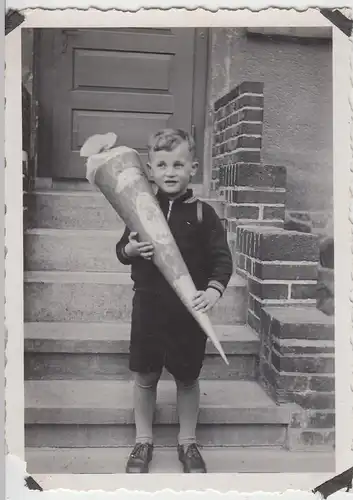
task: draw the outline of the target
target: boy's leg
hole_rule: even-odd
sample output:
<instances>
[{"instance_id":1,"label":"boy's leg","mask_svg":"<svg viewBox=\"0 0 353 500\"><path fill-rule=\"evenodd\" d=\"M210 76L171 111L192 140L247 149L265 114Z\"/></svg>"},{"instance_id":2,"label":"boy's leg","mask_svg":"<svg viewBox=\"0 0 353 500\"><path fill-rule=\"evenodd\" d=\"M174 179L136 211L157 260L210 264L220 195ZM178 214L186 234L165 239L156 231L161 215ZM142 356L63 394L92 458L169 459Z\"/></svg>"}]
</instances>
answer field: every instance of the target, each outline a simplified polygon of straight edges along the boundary
<instances>
[{"instance_id":1,"label":"boy's leg","mask_svg":"<svg viewBox=\"0 0 353 500\"><path fill-rule=\"evenodd\" d=\"M181 381L176 378L177 390L177 403L180 427L178 439L178 453L179 459L183 465L184 472L189 473L207 473L206 466L196 443L196 431L199 409L200 395L199 380L195 379L190 381Z\"/></svg>"},{"instance_id":2,"label":"boy's leg","mask_svg":"<svg viewBox=\"0 0 353 500\"><path fill-rule=\"evenodd\" d=\"M156 403L157 385L161 374L159 371L145 374L136 372L134 388L134 409L136 432L136 443L148 443L152 444L153 439L152 430L153 419Z\"/></svg>"},{"instance_id":3,"label":"boy's leg","mask_svg":"<svg viewBox=\"0 0 353 500\"><path fill-rule=\"evenodd\" d=\"M134 388L134 409L136 432L136 443L127 461L126 468L126 473L147 473L149 469L149 464L152 458L153 444L152 426L156 400L157 384L161 374L160 372L152 372L147 374L141 373L136 373Z\"/></svg>"},{"instance_id":4,"label":"boy's leg","mask_svg":"<svg viewBox=\"0 0 353 500\"><path fill-rule=\"evenodd\" d=\"M135 373L135 380L133 392L133 398L136 432L136 443L127 461L126 473L147 473L152 457L153 446L152 441L152 426L156 400L157 385L163 366L164 348L159 335L160 329L159 325L160 315L156 314L158 306L158 297L154 294L136 291L134 295L131 324L129 367L131 371Z\"/></svg>"},{"instance_id":5,"label":"boy's leg","mask_svg":"<svg viewBox=\"0 0 353 500\"><path fill-rule=\"evenodd\" d=\"M199 411L200 395L199 380L180 381L176 379L177 393L177 408L179 417L180 429L178 440L179 445L188 445L196 442L196 429Z\"/></svg>"},{"instance_id":6,"label":"boy's leg","mask_svg":"<svg viewBox=\"0 0 353 500\"><path fill-rule=\"evenodd\" d=\"M199 376L202 366L204 357L206 342L206 337L197 325L191 324L189 320L182 322L176 322L177 329L173 329L168 337L169 342L168 346L165 366L170 373L174 376L177 387L177 407L180 426L180 430L178 438L178 453L179 459L183 465L184 472L189 473L206 473L206 466L197 446L196 441L196 429L199 411L200 397Z\"/></svg>"}]
</instances>

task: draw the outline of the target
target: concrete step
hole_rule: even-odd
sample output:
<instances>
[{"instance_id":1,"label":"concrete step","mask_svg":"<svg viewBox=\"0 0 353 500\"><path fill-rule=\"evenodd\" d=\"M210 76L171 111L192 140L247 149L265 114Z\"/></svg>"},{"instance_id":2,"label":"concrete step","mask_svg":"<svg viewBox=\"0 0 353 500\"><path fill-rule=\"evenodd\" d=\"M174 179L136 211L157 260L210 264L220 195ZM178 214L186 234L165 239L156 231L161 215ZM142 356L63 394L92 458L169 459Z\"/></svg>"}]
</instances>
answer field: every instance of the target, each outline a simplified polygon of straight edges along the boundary
<instances>
[{"instance_id":1,"label":"concrete step","mask_svg":"<svg viewBox=\"0 0 353 500\"><path fill-rule=\"evenodd\" d=\"M27 462L27 473L35 474L35 478L44 489L57 489L63 487L82 491L91 489L114 490L122 486L122 478L119 474L124 474L126 461L131 450L127 448L101 448L79 449L34 448L28 447L25 451L25 458ZM314 473L333 472L335 468L335 453L291 452L280 449L258 448L236 448L210 447L201 451L206 463L208 472L213 473ZM150 473L181 473L182 469L175 449L155 448L150 468ZM136 489L136 476L124 475L124 486L131 490ZM99 487L99 476L94 476L94 484L89 482L84 474L92 474L101 475L101 484ZM109 479L118 478L114 485L108 486ZM154 485L150 491L156 490L155 479ZM84 479L78 487L78 479ZM128 487L125 481L130 482Z\"/></svg>"},{"instance_id":2,"label":"concrete step","mask_svg":"<svg viewBox=\"0 0 353 500\"><path fill-rule=\"evenodd\" d=\"M129 322L131 317L132 289L132 282L128 273L39 271L29 271L24 274L24 318L26 322L58 321L93 322L108 321ZM247 291L246 282L237 275L233 275L225 294L211 312L210 317L214 324L234 324L245 323L247 304Z\"/></svg>"},{"instance_id":3,"label":"concrete step","mask_svg":"<svg viewBox=\"0 0 353 500\"><path fill-rule=\"evenodd\" d=\"M28 207L26 215L28 227L33 228L81 229L107 229L120 231L123 227L124 223L102 194L98 191L76 191L44 190L31 193L25 195L24 202Z\"/></svg>"},{"instance_id":4,"label":"concrete step","mask_svg":"<svg viewBox=\"0 0 353 500\"><path fill-rule=\"evenodd\" d=\"M25 404L26 446L71 447L111 447L130 446L134 444L133 383L128 381L25 381ZM201 398L197 438L202 445L255 446L267 445L284 446L286 441L286 428L298 407L294 405L277 406L256 382L248 381L230 381L200 380ZM156 445L169 446L175 445L178 429L178 419L176 407L176 389L174 381L161 380L158 386L154 433Z\"/></svg>"},{"instance_id":5,"label":"concrete step","mask_svg":"<svg viewBox=\"0 0 353 500\"><path fill-rule=\"evenodd\" d=\"M128 353L129 346L130 324L112 323L95 323L51 322L33 322L24 324L24 338L25 352L52 353ZM247 325L215 325L214 329L227 355L257 355L259 348L259 339L256 333ZM213 344L209 342L207 348L207 354L218 354Z\"/></svg>"},{"instance_id":6,"label":"concrete step","mask_svg":"<svg viewBox=\"0 0 353 500\"><path fill-rule=\"evenodd\" d=\"M88 424L92 425L133 424L133 382L127 381L73 381L59 380L57 381L25 381L25 420L27 424ZM213 381L200 381L201 400L199 420L200 424L288 424L291 418L291 414L296 405L276 405L272 400L256 382L250 381ZM155 423L162 424L178 423L176 412L176 389L174 381L161 381L158 385L157 404Z\"/></svg>"},{"instance_id":7,"label":"concrete step","mask_svg":"<svg viewBox=\"0 0 353 500\"><path fill-rule=\"evenodd\" d=\"M26 323L24 327L25 337L25 354L24 367L26 380L43 380L74 379L99 380L120 379L127 380L132 379L133 375L128 368L129 350L130 324L104 324L62 323L34 323ZM200 376L204 379L230 379L235 380L242 379L251 380L256 378L257 356L259 349L259 338L247 325L217 325L215 330L229 359L230 365L226 365L216 352L213 344L208 341L205 362ZM163 378L170 378L169 373L163 373Z\"/></svg>"},{"instance_id":8,"label":"concrete step","mask_svg":"<svg viewBox=\"0 0 353 500\"><path fill-rule=\"evenodd\" d=\"M30 424L25 426L25 438L26 446L34 447L69 448L105 448L113 447L117 449L123 447L132 447L135 442L135 428L133 424L113 424L101 425L79 424ZM287 428L284 424L230 424L213 425L201 424L197 427L197 439L202 446L207 447L218 445L226 447L232 446L247 447L259 446L284 447L286 442ZM179 426L175 424L154 424L153 429L155 447L176 447Z\"/></svg>"},{"instance_id":9,"label":"concrete step","mask_svg":"<svg viewBox=\"0 0 353 500\"><path fill-rule=\"evenodd\" d=\"M27 231L24 236L25 256L25 270L30 271L52 270L63 271L99 271L122 272L130 272L131 267L121 264L116 256L116 245L123 233L124 227L113 230L42 229L32 229Z\"/></svg>"},{"instance_id":10,"label":"concrete step","mask_svg":"<svg viewBox=\"0 0 353 500\"><path fill-rule=\"evenodd\" d=\"M50 189L46 190L38 190L24 196L24 203L28 208L26 214L27 224L29 228L85 229L107 229L116 230L123 227L123 223L121 219L110 205L101 192L97 190L75 190ZM224 216L224 203L216 199L205 199L216 211L222 219Z\"/></svg>"}]
</instances>

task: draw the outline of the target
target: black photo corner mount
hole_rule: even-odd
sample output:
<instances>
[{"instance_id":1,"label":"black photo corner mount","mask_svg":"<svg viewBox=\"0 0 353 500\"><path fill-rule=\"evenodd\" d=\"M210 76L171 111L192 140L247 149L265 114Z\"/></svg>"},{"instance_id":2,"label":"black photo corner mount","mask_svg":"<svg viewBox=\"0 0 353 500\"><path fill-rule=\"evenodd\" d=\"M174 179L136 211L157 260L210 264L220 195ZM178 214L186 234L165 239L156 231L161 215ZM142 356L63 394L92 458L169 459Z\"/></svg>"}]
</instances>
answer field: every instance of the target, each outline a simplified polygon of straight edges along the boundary
<instances>
[{"instance_id":1,"label":"black photo corner mount","mask_svg":"<svg viewBox=\"0 0 353 500\"><path fill-rule=\"evenodd\" d=\"M331 495L335 493L340 490L345 489L348 493L352 488L353 466L342 473L338 475L323 483L317 487L312 490L314 494L318 492L322 495L324 499L328 498Z\"/></svg>"},{"instance_id":2,"label":"black photo corner mount","mask_svg":"<svg viewBox=\"0 0 353 500\"><path fill-rule=\"evenodd\" d=\"M16 10L9 9L6 13L5 18L5 36L7 35L24 22L25 18L26 17Z\"/></svg>"},{"instance_id":3,"label":"black photo corner mount","mask_svg":"<svg viewBox=\"0 0 353 500\"><path fill-rule=\"evenodd\" d=\"M320 13L339 29L347 36L350 37L352 33L353 22L337 9L320 9ZM12 31L23 23L26 17L17 10L10 9L6 12L5 21L5 35L9 34Z\"/></svg>"},{"instance_id":4,"label":"black photo corner mount","mask_svg":"<svg viewBox=\"0 0 353 500\"><path fill-rule=\"evenodd\" d=\"M320 9L320 13L333 24L339 29L347 36L350 37L352 34L353 21L349 19L341 12L337 9L327 9L323 8L325 9Z\"/></svg>"},{"instance_id":5,"label":"black photo corner mount","mask_svg":"<svg viewBox=\"0 0 353 500\"><path fill-rule=\"evenodd\" d=\"M28 476L26 477L25 478L25 486L30 490L44 491L43 490L43 488L34 480L32 476Z\"/></svg>"},{"instance_id":6,"label":"black photo corner mount","mask_svg":"<svg viewBox=\"0 0 353 500\"><path fill-rule=\"evenodd\" d=\"M312 490L313 493L320 493L325 499L340 490L345 489L347 493L352 489L353 473L353 467L323 483ZM339 29L348 37L352 36L353 26L353 22L349 19L337 9L320 9L320 13ZM5 37L24 22L25 16L16 10L9 9L6 13L5 18ZM25 479L25 486L30 490L43 491L43 488L36 482L32 476L27 476Z\"/></svg>"}]
</instances>

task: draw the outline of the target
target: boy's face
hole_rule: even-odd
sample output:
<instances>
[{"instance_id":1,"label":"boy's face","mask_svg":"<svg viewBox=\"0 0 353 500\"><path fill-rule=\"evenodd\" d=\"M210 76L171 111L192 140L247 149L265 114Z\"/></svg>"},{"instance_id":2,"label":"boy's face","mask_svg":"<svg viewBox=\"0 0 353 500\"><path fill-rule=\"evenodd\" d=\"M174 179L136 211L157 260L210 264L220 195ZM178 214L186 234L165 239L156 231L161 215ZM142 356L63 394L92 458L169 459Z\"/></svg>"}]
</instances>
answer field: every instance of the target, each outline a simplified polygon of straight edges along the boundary
<instances>
[{"instance_id":1,"label":"boy's face","mask_svg":"<svg viewBox=\"0 0 353 500\"><path fill-rule=\"evenodd\" d=\"M149 167L152 179L159 188L171 197L176 197L185 193L191 178L195 175L197 168L197 162L193 161L193 157L189 149L187 142L182 142L171 151L151 151L150 158Z\"/></svg>"}]
</instances>

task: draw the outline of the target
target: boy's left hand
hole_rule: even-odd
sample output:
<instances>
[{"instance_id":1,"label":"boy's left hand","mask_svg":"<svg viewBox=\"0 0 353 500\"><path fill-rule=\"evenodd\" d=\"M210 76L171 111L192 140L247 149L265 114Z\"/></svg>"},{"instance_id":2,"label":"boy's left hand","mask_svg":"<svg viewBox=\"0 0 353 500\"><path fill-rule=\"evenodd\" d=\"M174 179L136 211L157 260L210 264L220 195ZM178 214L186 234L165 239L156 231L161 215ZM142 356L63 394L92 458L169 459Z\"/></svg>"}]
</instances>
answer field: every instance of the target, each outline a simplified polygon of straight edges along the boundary
<instances>
[{"instance_id":1,"label":"boy's left hand","mask_svg":"<svg viewBox=\"0 0 353 500\"><path fill-rule=\"evenodd\" d=\"M221 295L216 289L208 287L206 291L198 291L195 295L192 302L193 308L197 311L206 312L210 310L216 303L219 299Z\"/></svg>"}]
</instances>

